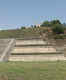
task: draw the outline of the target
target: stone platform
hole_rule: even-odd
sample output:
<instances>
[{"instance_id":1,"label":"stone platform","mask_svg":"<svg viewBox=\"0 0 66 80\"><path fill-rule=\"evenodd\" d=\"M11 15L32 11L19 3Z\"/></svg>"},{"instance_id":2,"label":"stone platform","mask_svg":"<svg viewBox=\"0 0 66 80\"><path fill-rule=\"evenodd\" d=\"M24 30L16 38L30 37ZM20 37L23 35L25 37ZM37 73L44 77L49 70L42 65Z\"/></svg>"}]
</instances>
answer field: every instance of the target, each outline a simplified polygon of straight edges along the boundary
<instances>
[{"instance_id":1,"label":"stone platform","mask_svg":"<svg viewBox=\"0 0 66 80\"><path fill-rule=\"evenodd\" d=\"M58 52L55 47L54 47L50 45L48 46L46 41L44 41L41 39L27 39L29 40L22 39L24 40L19 39L21 40L16 40L16 45L15 46L11 52L11 54L9 58L9 61L45 61L49 60L47 61L52 60L52 61L55 60L65 60L64 55L62 52Z\"/></svg>"}]
</instances>

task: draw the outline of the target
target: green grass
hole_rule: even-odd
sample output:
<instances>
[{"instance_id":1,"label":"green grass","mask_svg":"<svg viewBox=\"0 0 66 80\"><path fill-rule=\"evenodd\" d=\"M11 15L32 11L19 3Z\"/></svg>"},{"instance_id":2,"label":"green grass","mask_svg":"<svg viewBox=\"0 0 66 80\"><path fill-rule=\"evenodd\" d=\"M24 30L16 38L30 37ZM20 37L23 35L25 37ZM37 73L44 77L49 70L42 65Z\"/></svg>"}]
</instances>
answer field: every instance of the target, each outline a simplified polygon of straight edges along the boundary
<instances>
[{"instance_id":1,"label":"green grass","mask_svg":"<svg viewBox=\"0 0 66 80\"><path fill-rule=\"evenodd\" d=\"M30 37L34 36L32 37L36 36L35 37L41 36L40 35L37 29L35 28L36 29L30 28L26 28L28 29L21 29L9 30L4 30L0 31L0 38L19 38Z\"/></svg>"},{"instance_id":2,"label":"green grass","mask_svg":"<svg viewBox=\"0 0 66 80\"><path fill-rule=\"evenodd\" d=\"M56 61L54 62L7 62L3 63L5 62L1 63L0 64L0 80L66 80L66 61Z\"/></svg>"}]
</instances>

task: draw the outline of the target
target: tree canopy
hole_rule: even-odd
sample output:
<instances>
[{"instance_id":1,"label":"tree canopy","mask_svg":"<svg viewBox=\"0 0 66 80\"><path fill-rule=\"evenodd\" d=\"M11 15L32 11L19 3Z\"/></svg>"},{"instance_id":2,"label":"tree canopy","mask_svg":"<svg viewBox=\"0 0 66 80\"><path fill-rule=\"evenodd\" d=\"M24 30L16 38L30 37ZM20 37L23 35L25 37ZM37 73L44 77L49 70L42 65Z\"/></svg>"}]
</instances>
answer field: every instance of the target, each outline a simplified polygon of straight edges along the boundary
<instances>
[{"instance_id":1,"label":"tree canopy","mask_svg":"<svg viewBox=\"0 0 66 80\"><path fill-rule=\"evenodd\" d=\"M50 26L50 22L48 21L46 21L42 23L41 26L44 27L44 26L49 27Z\"/></svg>"},{"instance_id":2,"label":"tree canopy","mask_svg":"<svg viewBox=\"0 0 66 80\"><path fill-rule=\"evenodd\" d=\"M64 32L64 27L60 24L55 24L53 28L52 29L53 32L57 34L65 33Z\"/></svg>"},{"instance_id":3,"label":"tree canopy","mask_svg":"<svg viewBox=\"0 0 66 80\"><path fill-rule=\"evenodd\" d=\"M61 24L62 23L58 20L53 20L51 21L44 21L41 25L41 27L51 27L57 24Z\"/></svg>"}]
</instances>

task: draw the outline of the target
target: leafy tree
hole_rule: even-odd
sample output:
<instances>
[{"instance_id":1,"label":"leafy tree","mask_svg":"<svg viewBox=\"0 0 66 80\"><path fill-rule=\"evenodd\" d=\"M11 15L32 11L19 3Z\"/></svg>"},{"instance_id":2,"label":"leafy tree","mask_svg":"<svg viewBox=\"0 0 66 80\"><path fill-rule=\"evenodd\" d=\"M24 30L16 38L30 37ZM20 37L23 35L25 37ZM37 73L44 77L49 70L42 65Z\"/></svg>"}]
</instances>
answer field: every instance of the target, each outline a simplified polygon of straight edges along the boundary
<instances>
[{"instance_id":1,"label":"leafy tree","mask_svg":"<svg viewBox=\"0 0 66 80\"><path fill-rule=\"evenodd\" d=\"M22 26L21 29L26 29L26 27Z\"/></svg>"},{"instance_id":2,"label":"leafy tree","mask_svg":"<svg viewBox=\"0 0 66 80\"><path fill-rule=\"evenodd\" d=\"M65 33L64 32L64 28L61 24L58 24L54 25L54 27L52 29L53 32L57 34Z\"/></svg>"},{"instance_id":3,"label":"leafy tree","mask_svg":"<svg viewBox=\"0 0 66 80\"><path fill-rule=\"evenodd\" d=\"M52 20L50 23L51 25L60 24L62 23L58 20Z\"/></svg>"},{"instance_id":4,"label":"leafy tree","mask_svg":"<svg viewBox=\"0 0 66 80\"><path fill-rule=\"evenodd\" d=\"M41 24L42 27L47 26L47 27L50 26L50 22L48 21L46 21Z\"/></svg>"},{"instance_id":5,"label":"leafy tree","mask_svg":"<svg viewBox=\"0 0 66 80\"><path fill-rule=\"evenodd\" d=\"M50 21L46 21L41 24L42 27L45 27L43 26L47 27L51 27L57 24L61 24L62 23L58 20L54 20Z\"/></svg>"}]
</instances>

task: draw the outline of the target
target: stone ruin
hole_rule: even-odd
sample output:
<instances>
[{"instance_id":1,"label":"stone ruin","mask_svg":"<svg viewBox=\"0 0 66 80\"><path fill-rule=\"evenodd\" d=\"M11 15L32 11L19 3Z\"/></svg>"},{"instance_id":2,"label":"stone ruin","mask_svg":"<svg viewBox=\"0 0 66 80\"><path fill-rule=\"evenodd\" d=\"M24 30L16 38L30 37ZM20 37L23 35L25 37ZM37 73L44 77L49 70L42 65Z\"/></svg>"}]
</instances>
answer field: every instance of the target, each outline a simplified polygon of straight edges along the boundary
<instances>
[{"instance_id":1,"label":"stone ruin","mask_svg":"<svg viewBox=\"0 0 66 80\"><path fill-rule=\"evenodd\" d=\"M55 40L51 38L52 39L48 39L46 36L46 40L44 37L44 39L38 38L40 39L37 38L33 39L35 38L27 39L15 39L17 40L13 39L0 39L0 61L9 61L7 60L12 61L38 61L53 60L51 61L56 60L66 60L65 56L66 58L66 40L60 40L62 39L58 40Z\"/></svg>"},{"instance_id":2,"label":"stone ruin","mask_svg":"<svg viewBox=\"0 0 66 80\"><path fill-rule=\"evenodd\" d=\"M0 39L0 61L8 61L8 58L10 54L10 52L15 44L15 40L13 39Z\"/></svg>"}]
</instances>

